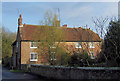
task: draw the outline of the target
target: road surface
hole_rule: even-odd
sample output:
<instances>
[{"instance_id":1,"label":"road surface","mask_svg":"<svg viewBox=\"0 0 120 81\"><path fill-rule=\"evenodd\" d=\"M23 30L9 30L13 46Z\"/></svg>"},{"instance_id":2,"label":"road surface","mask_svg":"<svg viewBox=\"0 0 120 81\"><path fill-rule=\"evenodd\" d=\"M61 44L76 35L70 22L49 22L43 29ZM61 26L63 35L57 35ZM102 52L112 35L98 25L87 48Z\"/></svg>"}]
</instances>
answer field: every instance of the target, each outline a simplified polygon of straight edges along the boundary
<instances>
[{"instance_id":1,"label":"road surface","mask_svg":"<svg viewBox=\"0 0 120 81\"><path fill-rule=\"evenodd\" d=\"M29 80L35 81L33 80L37 81L36 80L42 81L46 81L45 78L31 74L22 72L10 72L7 68L3 67L2 68L2 81L6 81L7 79L7 81L11 80L9 81L14 80L24 80L22 81L26 80L24 81ZM0 69L1 71L1 66ZM47 81L48 81L48 80L47 79Z\"/></svg>"}]
</instances>

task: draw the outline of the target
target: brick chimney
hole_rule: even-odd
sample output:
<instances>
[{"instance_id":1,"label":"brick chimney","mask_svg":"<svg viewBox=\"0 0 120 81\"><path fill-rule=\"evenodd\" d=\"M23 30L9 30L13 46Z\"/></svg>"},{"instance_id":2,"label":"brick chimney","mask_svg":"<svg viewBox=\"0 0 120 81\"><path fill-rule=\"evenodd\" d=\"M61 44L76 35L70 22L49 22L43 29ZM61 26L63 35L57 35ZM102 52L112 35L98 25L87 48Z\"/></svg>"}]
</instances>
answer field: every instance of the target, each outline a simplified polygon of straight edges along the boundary
<instances>
[{"instance_id":1,"label":"brick chimney","mask_svg":"<svg viewBox=\"0 0 120 81\"><path fill-rule=\"evenodd\" d=\"M60 21L58 19L56 22L56 26L59 27L60 27Z\"/></svg>"},{"instance_id":2,"label":"brick chimney","mask_svg":"<svg viewBox=\"0 0 120 81\"><path fill-rule=\"evenodd\" d=\"M63 27L66 28L67 28L67 24L64 24Z\"/></svg>"},{"instance_id":3,"label":"brick chimney","mask_svg":"<svg viewBox=\"0 0 120 81\"><path fill-rule=\"evenodd\" d=\"M18 20L18 27L23 27L22 22L22 17L20 13Z\"/></svg>"}]
</instances>

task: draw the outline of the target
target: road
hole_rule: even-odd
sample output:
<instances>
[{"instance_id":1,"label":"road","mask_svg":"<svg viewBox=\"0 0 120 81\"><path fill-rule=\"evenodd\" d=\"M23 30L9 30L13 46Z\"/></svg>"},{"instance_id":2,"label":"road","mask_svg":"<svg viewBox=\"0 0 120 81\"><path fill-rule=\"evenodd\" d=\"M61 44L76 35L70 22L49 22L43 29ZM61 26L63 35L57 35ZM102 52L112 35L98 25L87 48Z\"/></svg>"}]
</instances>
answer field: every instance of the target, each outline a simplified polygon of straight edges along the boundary
<instances>
[{"instance_id":1,"label":"road","mask_svg":"<svg viewBox=\"0 0 120 81\"><path fill-rule=\"evenodd\" d=\"M3 67L2 68L2 81L4 81L8 80L6 81L11 80L9 81L14 80L26 80L24 81L29 80L33 80L46 81L46 79L42 77L31 74L23 72L10 72L7 68ZM0 67L0 69L1 69L1 68ZM47 79L47 81L48 81L48 80Z\"/></svg>"}]
</instances>

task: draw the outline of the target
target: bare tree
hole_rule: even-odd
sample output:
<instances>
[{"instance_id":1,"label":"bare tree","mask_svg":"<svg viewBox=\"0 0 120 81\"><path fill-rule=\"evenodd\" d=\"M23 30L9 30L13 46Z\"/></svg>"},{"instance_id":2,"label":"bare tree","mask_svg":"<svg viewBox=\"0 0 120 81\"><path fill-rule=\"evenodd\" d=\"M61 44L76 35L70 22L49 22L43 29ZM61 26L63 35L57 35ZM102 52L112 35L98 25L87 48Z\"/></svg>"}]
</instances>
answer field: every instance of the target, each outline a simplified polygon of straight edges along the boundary
<instances>
[{"instance_id":1,"label":"bare tree","mask_svg":"<svg viewBox=\"0 0 120 81\"><path fill-rule=\"evenodd\" d=\"M45 56L47 57L42 57L43 59L47 59L50 64L55 64L56 60L56 56L59 50L58 47L59 49L60 42L62 42L64 38L64 32L62 28L60 26L60 22L57 17L57 15L55 12L54 14L50 11L48 11L45 13L44 20L41 21L41 27L38 28L39 32L36 32L36 37L40 39L40 43L39 41L38 46L37 52L38 50L39 54L44 54L42 55L38 55L41 56Z\"/></svg>"},{"instance_id":2,"label":"bare tree","mask_svg":"<svg viewBox=\"0 0 120 81\"><path fill-rule=\"evenodd\" d=\"M96 18L92 18L93 24L94 22L96 32L100 35L101 39L103 39L105 34L106 34L106 30L108 29L107 25L109 22L109 18L108 17L102 18L104 17L98 17L100 18L94 17Z\"/></svg>"},{"instance_id":3,"label":"bare tree","mask_svg":"<svg viewBox=\"0 0 120 81\"><path fill-rule=\"evenodd\" d=\"M94 19L92 20L95 25L96 32L98 33L103 40L102 43L102 48L104 48L104 41L105 41L104 37L106 37L106 35L110 34L108 33L109 29L110 23L114 21L116 21L118 20L114 17L108 18L107 16L106 18L100 17L101 18L94 17L96 18L92 18ZM109 58L115 58L112 60L115 60L120 57L118 53L117 54L118 51L118 43L114 40L110 38L107 38L108 42L109 40L115 48L116 52L114 53L118 55L116 56L118 57L113 57L113 56L109 54L110 55L105 55L107 54L103 51L107 50L107 48L109 48L108 46L106 49L102 49L101 53L102 53L104 57L106 62L110 61L109 60ZM107 53L109 53L110 50L108 50ZM108 25L107 26L107 24L108 24Z\"/></svg>"}]
</instances>

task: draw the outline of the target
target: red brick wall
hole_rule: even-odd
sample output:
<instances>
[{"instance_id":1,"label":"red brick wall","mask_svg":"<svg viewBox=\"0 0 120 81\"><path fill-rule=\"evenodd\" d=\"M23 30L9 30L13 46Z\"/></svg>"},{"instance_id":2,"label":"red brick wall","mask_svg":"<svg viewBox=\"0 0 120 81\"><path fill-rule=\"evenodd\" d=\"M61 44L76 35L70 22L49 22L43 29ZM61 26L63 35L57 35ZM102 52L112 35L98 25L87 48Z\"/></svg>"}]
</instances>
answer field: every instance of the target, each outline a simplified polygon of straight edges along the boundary
<instances>
[{"instance_id":1,"label":"red brick wall","mask_svg":"<svg viewBox=\"0 0 120 81\"><path fill-rule=\"evenodd\" d=\"M30 48L30 42L21 42L21 64L29 64L27 63L36 64L47 63L47 61L48 60L41 58L45 55L42 55L38 53L37 52L38 56L38 61L30 61L30 53L35 52L36 52L36 49L38 48ZM41 55L42 57L40 57Z\"/></svg>"},{"instance_id":2,"label":"red brick wall","mask_svg":"<svg viewBox=\"0 0 120 81\"><path fill-rule=\"evenodd\" d=\"M61 47L66 48L64 49L69 52L73 51L77 51L75 52L79 51L82 52L83 50L89 53L91 51L95 52L95 57L99 52L100 54L101 48L101 42L94 42L95 44L95 48L89 48L89 42L82 42L82 48L76 48L75 45L76 42L61 42L60 45ZM70 51L68 51L68 50L69 50Z\"/></svg>"},{"instance_id":3,"label":"red brick wall","mask_svg":"<svg viewBox=\"0 0 120 81\"><path fill-rule=\"evenodd\" d=\"M33 64L37 64L48 63L48 62L45 55L43 54L41 55L40 53L36 53L38 54L38 61L30 61L30 53L33 52L37 52L36 49L38 48L30 48L30 42L26 42L28 41L24 42L25 41L22 42L21 43L21 64L26 64L30 63ZM95 48L89 48L88 42L82 42L82 46L84 47L80 48L75 48L75 42L61 42L60 45L61 47L66 48L64 49L68 52L75 50L74 51L82 50L80 51L85 50L89 53L89 51L91 51L95 52L95 57L101 50L101 42L95 42Z\"/></svg>"}]
</instances>

